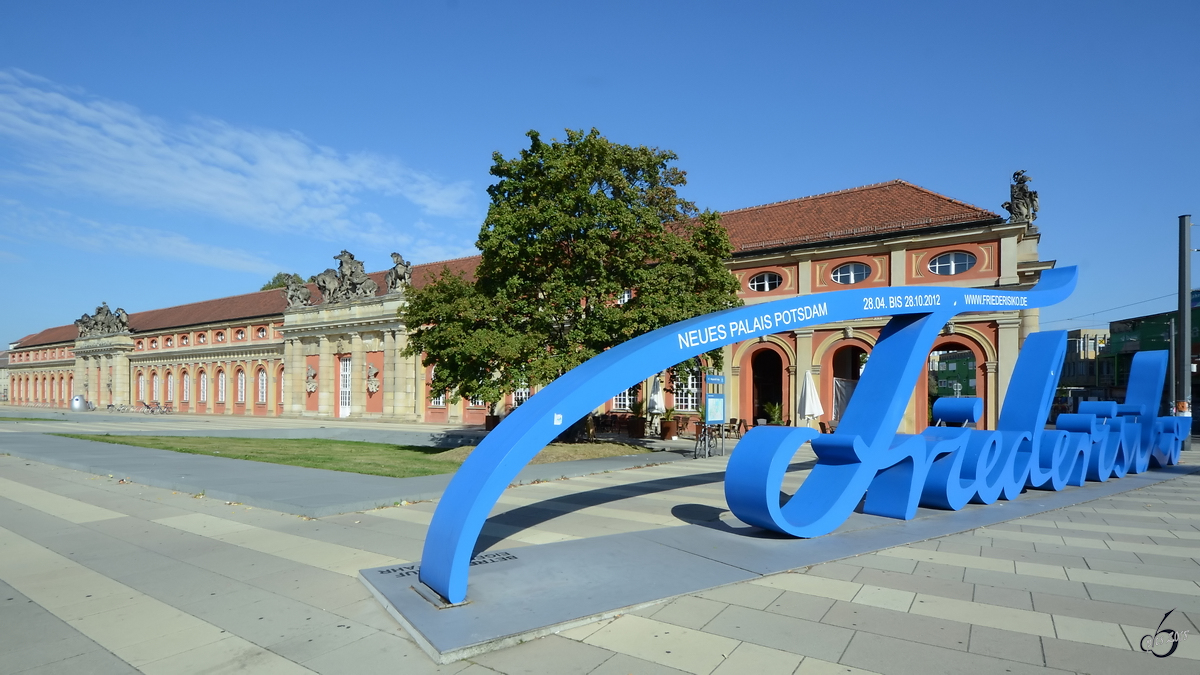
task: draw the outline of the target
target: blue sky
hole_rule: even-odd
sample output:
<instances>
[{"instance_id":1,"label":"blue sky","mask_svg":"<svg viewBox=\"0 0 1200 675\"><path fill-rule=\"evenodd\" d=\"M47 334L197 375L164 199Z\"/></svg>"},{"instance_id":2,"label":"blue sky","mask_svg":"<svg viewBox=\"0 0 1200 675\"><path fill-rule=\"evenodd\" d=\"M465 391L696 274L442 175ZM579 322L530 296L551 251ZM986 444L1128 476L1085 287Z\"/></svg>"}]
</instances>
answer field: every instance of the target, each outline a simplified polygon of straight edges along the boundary
<instances>
[{"instance_id":1,"label":"blue sky","mask_svg":"<svg viewBox=\"0 0 1200 675\"><path fill-rule=\"evenodd\" d=\"M1200 212L1199 4L1194 2L629 3L337 3L295 2L113 3L0 0L0 268L7 287L0 337L5 343L46 327L68 323L103 300L132 312L257 290L277 270L317 274L345 247L375 270L386 268L392 249L419 263L471 254L486 203L492 153L517 154L530 128L560 138L564 128L596 128L613 141L672 149L690 178L684 194L704 208L734 209L899 178L1000 213L1012 171L1026 169L1041 197L1042 257L1081 266L1081 287L1071 300L1042 312L1044 328L1107 326L1107 320L1168 310L1174 306L1177 215Z\"/></svg>"}]
</instances>

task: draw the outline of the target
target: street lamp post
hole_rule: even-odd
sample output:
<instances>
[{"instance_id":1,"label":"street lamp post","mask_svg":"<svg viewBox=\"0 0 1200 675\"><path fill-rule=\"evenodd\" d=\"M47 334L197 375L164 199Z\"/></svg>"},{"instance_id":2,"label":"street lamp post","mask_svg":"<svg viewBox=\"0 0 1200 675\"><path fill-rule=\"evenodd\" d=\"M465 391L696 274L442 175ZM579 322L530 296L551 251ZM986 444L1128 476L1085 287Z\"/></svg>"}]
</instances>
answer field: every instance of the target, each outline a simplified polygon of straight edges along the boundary
<instances>
[{"instance_id":1,"label":"street lamp post","mask_svg":"<svg viewBox=\"0 0 1200 675\"><path fill-rule=\"evenodd\" d=\"M1191 215L1179 215L1179 228L1180 246L1179 251L1178 312L1175 369L1175 415L1191 417L1191 401L1192 397L1191 384L1191 267L1190 258L1192 253L1190 232ZM1190 449L1190 440L1184 440L1184 449Z\"/></svg>"}]
</instances>

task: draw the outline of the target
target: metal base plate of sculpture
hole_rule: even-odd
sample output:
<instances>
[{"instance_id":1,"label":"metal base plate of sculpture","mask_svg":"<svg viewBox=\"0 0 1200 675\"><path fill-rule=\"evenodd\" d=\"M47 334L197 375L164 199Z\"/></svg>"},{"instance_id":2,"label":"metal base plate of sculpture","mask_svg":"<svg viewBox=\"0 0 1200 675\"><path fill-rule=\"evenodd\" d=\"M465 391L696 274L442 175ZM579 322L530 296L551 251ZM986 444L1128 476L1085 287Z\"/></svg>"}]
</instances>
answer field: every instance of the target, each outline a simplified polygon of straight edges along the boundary
<instances>
[{"instance_id":1,"label":"metal base plate of sculpture","mask_svg":"<svg viewBox=\"0 0 1200 675\"><path fill-rule=\"evenodd\" d=\"M533 456L565 428L621 390L693 356L727 344L812 325L892 314L880 335L836 432L825 435L808 428L755 427L738 442L725 472L725 498L733 514L744 523L793 537L813 538L835 531L861 503L864 514L911 520L921 506L954 512L970 503L985 505L1018 498L1027 489L1054 491L1177 463L1187 427L1174 417L1156 418L1166 365L1165 353L1146 352L1136 356L1126 404L1084 407L1077 416L1063 415L1058 430L1044 429L1065 354L1065 331L1030 334L1020 352L995 431L936 425L917 435L896 433L907 404L938 333L954 315L1044 307L1064 300L1076 287L1076 268L1046 270L1037 286L1025 292L946 287L907 287L848 290L789 298L700 316L635 338L597 356L554 381L507 417L468 457L443 494L429 526L417 580L403 579L404 587L423 585L424 597L439 596L446 607L468 602L468 576L482 526L505 488ZM793 496L783 504L779 495L784 473L796 451L810 442L818 461ZM979 418L982 401L970 399L935 406L935 414L950 423ZM382 600L380 570L365 570L363 578Z\"/></svg>"}]
</instances>

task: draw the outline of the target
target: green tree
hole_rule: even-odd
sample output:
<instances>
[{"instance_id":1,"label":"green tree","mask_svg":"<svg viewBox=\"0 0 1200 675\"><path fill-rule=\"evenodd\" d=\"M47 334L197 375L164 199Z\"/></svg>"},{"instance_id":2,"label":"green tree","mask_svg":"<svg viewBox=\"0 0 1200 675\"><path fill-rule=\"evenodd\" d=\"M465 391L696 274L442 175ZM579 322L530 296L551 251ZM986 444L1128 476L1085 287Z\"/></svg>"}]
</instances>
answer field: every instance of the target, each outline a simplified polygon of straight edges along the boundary
<instances>
[{"instance_id":1,"label":"green tree","mask_svg":"<svg viewBox=\"0 0 1200 675\"><path fill-rule=\"evenodd\" d=\"M271 280L264 284L260 291L286 287L290 280L302 284L306 282L300 275L293 273L278 272Z\"/></svg>"},{"instance_id":2,"label":"green tree","mask_svg":"<svg viewBox=\"0 0 1200 675\"><path fill-rule=\"evenodd\" d=\"M701 211L678 195L677 188L686 184L686 173L672 164L678 157L671 151L611 143L594 129L589 132L566 130L566 141L543 142L536 131L529 131L530 147L512 160L494 152L491 174L499 180L488 189L491 203L476 244L483 254L474 282L446 273L419 291L409 291L409 304L400 312L410 331L407 354L425 354L425 362L434 366L433 388L458 396L480 398L493 404L516 387L545 384L608 348L676 321L738 305L737 282L722 264L732 251L717 212Z\"/></svg>"}]
</instances>

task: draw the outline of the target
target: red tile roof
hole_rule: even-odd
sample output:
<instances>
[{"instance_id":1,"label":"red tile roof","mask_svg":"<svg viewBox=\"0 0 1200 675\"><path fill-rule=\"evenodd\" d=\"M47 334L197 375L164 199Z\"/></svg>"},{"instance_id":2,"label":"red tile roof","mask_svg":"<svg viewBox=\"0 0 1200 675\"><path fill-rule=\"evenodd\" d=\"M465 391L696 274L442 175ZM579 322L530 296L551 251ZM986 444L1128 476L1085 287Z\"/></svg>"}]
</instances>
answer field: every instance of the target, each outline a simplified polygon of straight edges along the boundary
<instances>
[{"instance_id":1,"label":"red tile roof","mask_svg":"<svg viewBox=\"0 0 1200 675\"><path fill-rule=\"evenodd\" d=\"M734 252L773 248L957 224L1000 220L997 214L963 202L949 198L901 180L887 182L721 213L721 222L727 229Z\"/></svg>"},{"instance_id":2,"label":"red tile roof","mask_svg":"<svg viewBox=\"0 0 1200 675\"><path fill-rule=\"evenodd\" d=\"M901 180L887 182L743 209L723 212L721 222L726 227L735 253L951 225L1001 220L997 214L933 192ZM282 315L287 304L280 289L264 291L130 314L130 329L142 333L200 324ZM413 283L416 288L423 288L446 269L472 280L482 257L477 255L413 266ZM74 324L47 329L18 340L19 349L72 341L78 337L77 328ZM379 294L384 294L386 270L368 275L380 286ZM314 284L308 284L315 304L321 297Z\"/></svg>"},{"instance_id":3,"label":"red tile roof","mask_svg":"<svg viewBox=\"0 0 1200 675\"><path fill-rule=\"evenodd\" d=\"M419 289L432 282L442 273L443 269L449 270L453 274L461 274L469 281L475 281L475 271L481 262L481 256L477 255L414 266L413 271L413 286Z\"/></svg>"}]
</instances>

